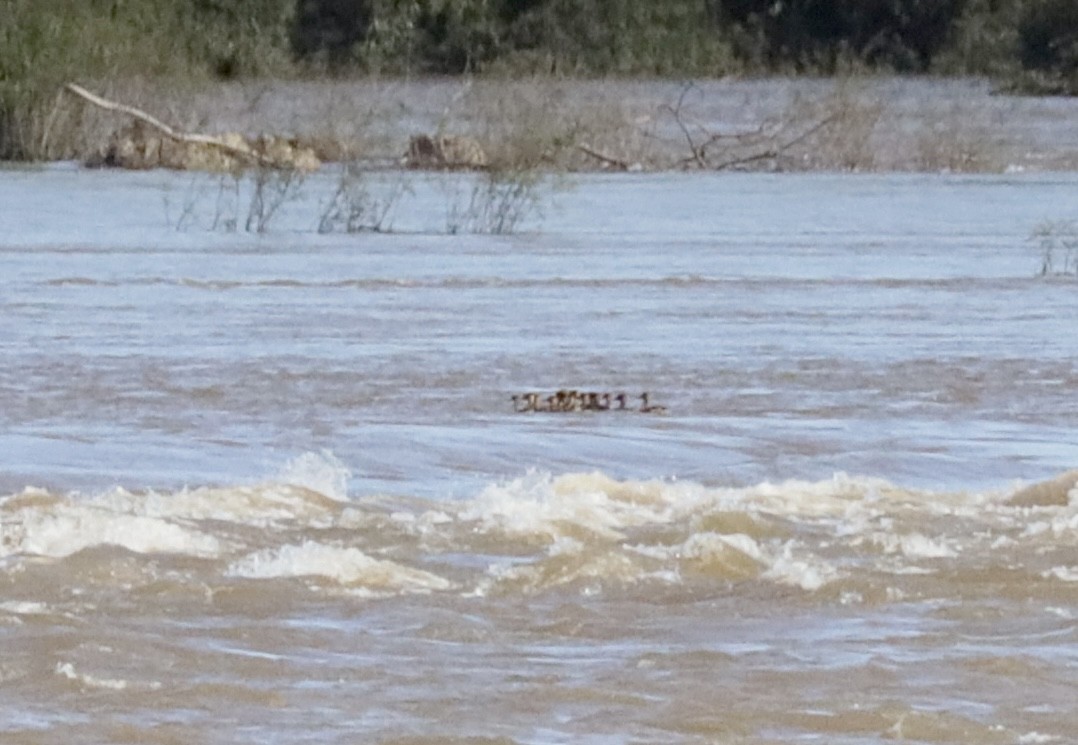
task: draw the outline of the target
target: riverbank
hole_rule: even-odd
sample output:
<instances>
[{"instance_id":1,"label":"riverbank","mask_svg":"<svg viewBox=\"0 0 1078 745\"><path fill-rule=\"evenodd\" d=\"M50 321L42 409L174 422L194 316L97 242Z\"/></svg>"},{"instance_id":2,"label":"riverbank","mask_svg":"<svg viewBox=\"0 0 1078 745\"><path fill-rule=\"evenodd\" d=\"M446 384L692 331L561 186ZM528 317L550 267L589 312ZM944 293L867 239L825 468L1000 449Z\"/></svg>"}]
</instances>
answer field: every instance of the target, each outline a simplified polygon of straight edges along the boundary
<instances>
[{"instance_id":1,"label":"riverbank","mask_svg":"<svg viewBox=\"0 0 1078 745\"><path fill-rule=\"evenodd\" d=\"M372 166L398 166L415 134L469 135L482 144L494 168L559 171L682 170L1003 172L1019 170L1078 171L1078 98L997 95L988 81L975 78L878 77L845 79L772 78L679 82L660 80L586 80L457 78L220 82L185 90L165 89L148 82L113 84L103 93L153 112L179 129L214 134L237 132L253 138L261 134L295 137L328 162L357 160ZM52 148L56 159L90 160L105 147L111 134L127 123L123 116L90 108L72 98L58 102L52 136L66 138L65 146Z\"/></svg>"}]
</instances>

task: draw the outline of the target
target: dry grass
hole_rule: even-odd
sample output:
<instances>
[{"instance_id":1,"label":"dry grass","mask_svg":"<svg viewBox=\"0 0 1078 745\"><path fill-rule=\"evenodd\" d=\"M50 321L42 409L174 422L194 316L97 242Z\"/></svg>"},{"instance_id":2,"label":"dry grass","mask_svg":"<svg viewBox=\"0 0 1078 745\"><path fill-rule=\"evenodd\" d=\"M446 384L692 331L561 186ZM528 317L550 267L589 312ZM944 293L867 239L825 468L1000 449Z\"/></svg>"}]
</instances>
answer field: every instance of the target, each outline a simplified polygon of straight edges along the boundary
<instances>
[{"instance_id":1,"label":"dry grass","mask_svg":"<svg viewBox=\"0 0 1078 745\"><path fill-rule=\"evenodd\" d=\"M584 97L579 96L579 84L546 78L530 78L516 81L481 80L465 84L444 113L438 127L445 130L460 129L472 133L484 146L494 169L517 171L531 169L562 171L592 170L612 166L610 161L651 166L650 145L637 117L620 102L608 96ZM587 151L607 156L607 162Z\"/></svg>"}]
</instances>

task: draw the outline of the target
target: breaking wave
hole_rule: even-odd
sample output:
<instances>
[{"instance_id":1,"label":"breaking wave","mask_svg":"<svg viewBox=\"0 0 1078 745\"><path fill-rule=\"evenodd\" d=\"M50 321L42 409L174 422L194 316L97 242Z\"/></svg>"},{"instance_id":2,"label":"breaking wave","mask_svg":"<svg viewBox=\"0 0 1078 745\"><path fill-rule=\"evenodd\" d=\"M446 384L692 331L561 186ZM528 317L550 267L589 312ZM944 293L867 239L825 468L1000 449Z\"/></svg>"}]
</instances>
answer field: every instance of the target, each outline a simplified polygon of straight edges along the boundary
<instances>
[{"instance_id":1,"label":"breaking wave","mask_svg":"<svg viewBox=\"0 0 1078 745\"><path fill-rule=\"evenodd\" d=\"M305 579L304 592L335 588L370 594L453 593L473 597L565 591L582 593L679 591L700 594L740 591L798 592L827 601L871 603L937 595L950 596L985 591L991 582L1003 582L1011 593L1074 593L1078 571L1072 552L1078 540L1078 474L1071 472L1044 483L985 492L936 492L907 489L882 479L837 474L828 480L765 482L744 488L672 480L624 481L600 472L556 475L537 471L487 486L468 500L438 501L381 495L349 496L350 470L330 453L308 453L286 464L275 476L259 483L162 492L115 489L95 494L58 494L31 488L0 498L0 567L15 583L39 581L41 571L96 587L121 582L128 588L158 586L166 579L213 589L237 583Z\"/></svg>"}]
</instances>

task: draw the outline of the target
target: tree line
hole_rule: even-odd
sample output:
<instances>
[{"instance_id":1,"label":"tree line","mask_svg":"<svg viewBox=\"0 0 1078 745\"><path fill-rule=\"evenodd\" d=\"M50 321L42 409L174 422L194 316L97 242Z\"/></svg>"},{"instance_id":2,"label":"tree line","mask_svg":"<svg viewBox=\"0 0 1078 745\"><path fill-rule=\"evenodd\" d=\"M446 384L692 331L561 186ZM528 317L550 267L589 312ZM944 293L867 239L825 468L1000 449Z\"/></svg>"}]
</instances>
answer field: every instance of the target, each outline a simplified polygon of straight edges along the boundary
<instances>
[{"instance_id":1,"label":"tree line","mask_svg":"<svg viewBox=\"0 0 1078 745\"><path fill-rule=\"evenodd\" d=\"M296 0L290 33L292 52L298 60L336 70L368 70L438 74L493 71L542 72L570 75L700 75L788 73L832 74L849 68L909 73L1001 74L1028 71L1065 87L1078 77L1078 2L1072 0L663 0L314 0Z\"/></svg>"},{"instance_id":2,"label":"tree line","mask_svg":"<svg viewBox=\"0 0 1078 745\"><path fill-rule=\"evenodd\" d=\"M988 75L1017 90L1078 94L1078 0L641 0L80 0L0 0L0 159L44 157L55 91L65 82L144 77L174 81L268 76L493 74L500 75L721 77L726 75L799 74L827 75L854 71Z\"/></svg>"}]
</instances>

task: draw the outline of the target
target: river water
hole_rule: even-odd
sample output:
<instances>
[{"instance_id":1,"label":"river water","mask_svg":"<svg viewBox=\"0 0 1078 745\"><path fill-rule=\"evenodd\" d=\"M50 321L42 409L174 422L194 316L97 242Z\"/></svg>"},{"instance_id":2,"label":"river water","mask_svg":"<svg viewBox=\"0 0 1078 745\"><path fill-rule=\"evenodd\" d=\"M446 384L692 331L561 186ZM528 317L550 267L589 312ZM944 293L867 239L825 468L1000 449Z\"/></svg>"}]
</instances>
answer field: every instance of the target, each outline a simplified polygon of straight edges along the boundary
<instances>
[{"instance_id":1,"label":"river water","mask_svg":"<svg viewBox=\"0 0 1078 745\"><path fill-rule=\"evenodd\" d=\"M582 175L547 192L511 235L470 234L468 176L369 175L365 199L394 202L383 233L318 233L335 175L312 177L259 234L225 229L250 211L249 184L232 194L211 177L58 168L0 171L0 739L5 743L876 743L1071 743L1078 725L1078 495L1068 498L1069 481L1031 496L1020 489L1078 465L1078 285L1072 276L1041 276L1035 228L1075 217L1078 177L1070 175ZM510 395L566 388L637 395L646 390L669 414L604 411L514 413Z\"/></svg>"}]
</instances>

